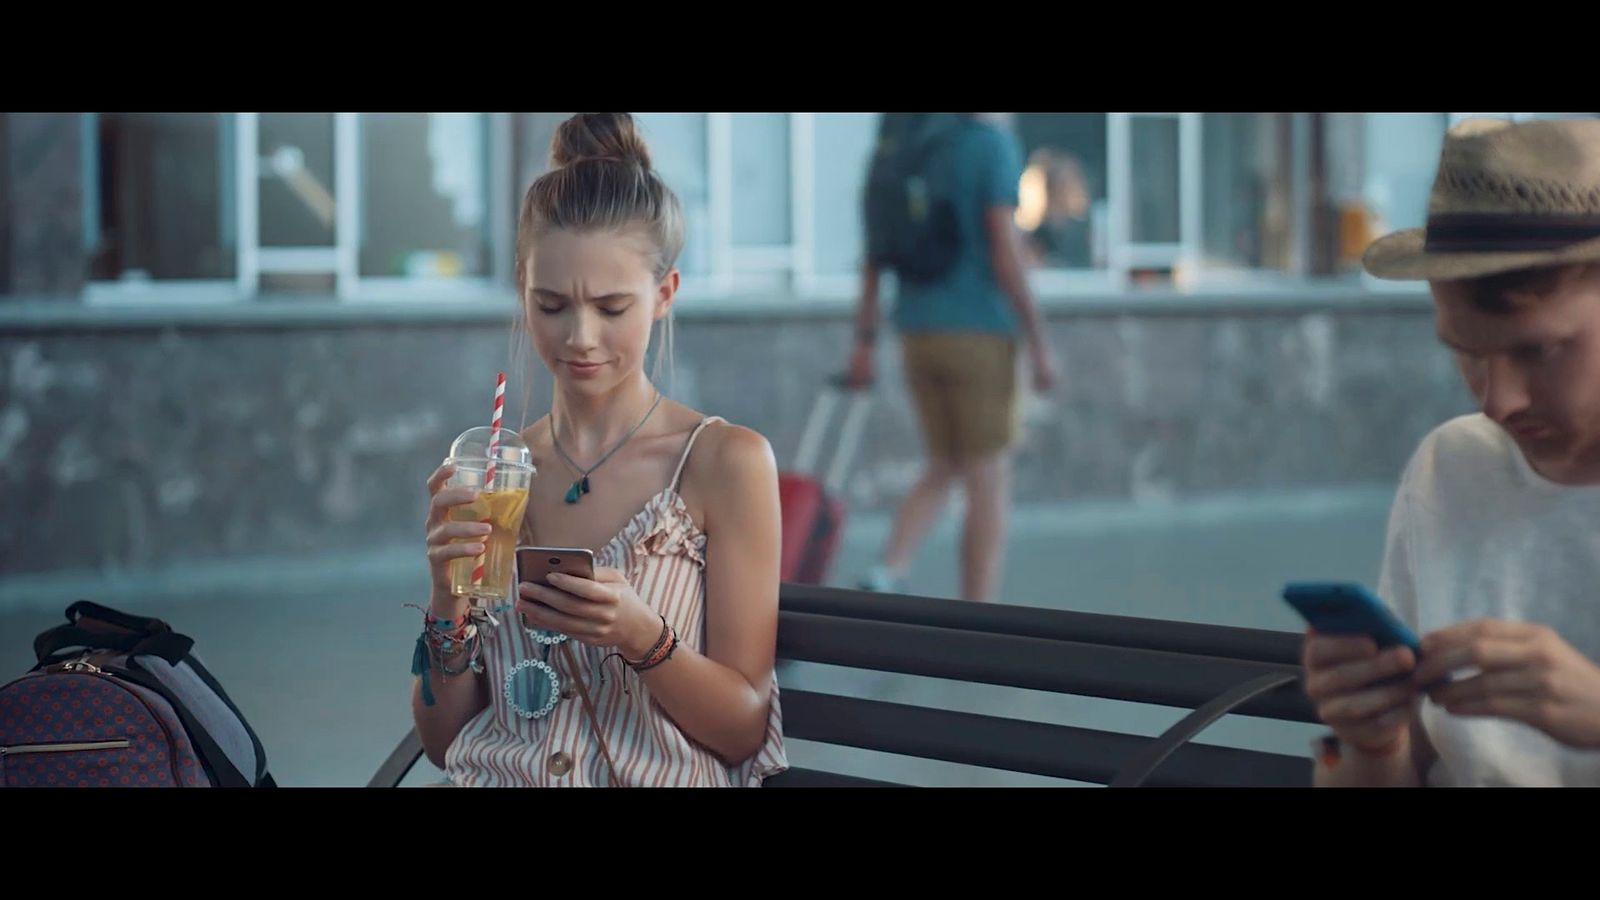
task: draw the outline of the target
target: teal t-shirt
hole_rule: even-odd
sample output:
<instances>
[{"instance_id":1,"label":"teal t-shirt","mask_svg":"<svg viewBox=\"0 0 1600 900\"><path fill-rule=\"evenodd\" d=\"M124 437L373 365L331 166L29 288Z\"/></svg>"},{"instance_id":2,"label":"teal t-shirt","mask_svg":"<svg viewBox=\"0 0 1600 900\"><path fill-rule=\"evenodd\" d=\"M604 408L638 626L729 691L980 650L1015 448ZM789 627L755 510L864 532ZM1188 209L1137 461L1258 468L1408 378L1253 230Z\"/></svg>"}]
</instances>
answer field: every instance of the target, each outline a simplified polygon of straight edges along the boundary
<instances>
[{"instance_id":1,"label":"teal t-shirt","mask_svg":"<svg viewBox=\"0 0 1600 900\"><path fill-rule=\"evenodd\" d=\"M954 264L940 280L928 284L899 286L892 320L899 331L907 333L953 331L1016 334L1018 328L1011 304L1001 288L990 261L989 242L983 226L984 209L997 205L1016 206L1022 156L1016 140L1006 131L994 124L968 119L960 122L928 159L926 175L931 193L949 200L959 224L960 242Z\"/></svg>"}]
</instances>

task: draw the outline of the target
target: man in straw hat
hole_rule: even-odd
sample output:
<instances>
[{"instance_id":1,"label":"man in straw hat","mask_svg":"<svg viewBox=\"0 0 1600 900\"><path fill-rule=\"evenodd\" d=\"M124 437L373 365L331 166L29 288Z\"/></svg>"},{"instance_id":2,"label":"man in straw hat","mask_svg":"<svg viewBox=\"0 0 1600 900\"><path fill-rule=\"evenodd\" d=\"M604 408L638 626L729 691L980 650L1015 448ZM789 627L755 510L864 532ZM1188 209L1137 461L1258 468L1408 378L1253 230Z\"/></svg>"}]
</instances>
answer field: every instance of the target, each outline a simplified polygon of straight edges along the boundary
<instances>
[{"instance_id":1,"label":"man in straw hat","mask_svg":"<svg viewBox=\"0 0 1600 900\"><path fill-rule=\"evenodd\" d=\"M1420 655L1400 646L1380 652L1370 639L1309 633L1305 646L1306 690L1333 734L1318 744L1317 785L1600 785L1600 503L1600 119L1521 122L1478 119L1462 122L1447 133L1424 227L1389 234L1368 248L1363 265L1378 278L1428 280L1439 338L1451 351L1482 412L1448 421L1426 436L1405 469L1392 510L1378 593L1422 639Z\"/></svg>"}]
</instances>

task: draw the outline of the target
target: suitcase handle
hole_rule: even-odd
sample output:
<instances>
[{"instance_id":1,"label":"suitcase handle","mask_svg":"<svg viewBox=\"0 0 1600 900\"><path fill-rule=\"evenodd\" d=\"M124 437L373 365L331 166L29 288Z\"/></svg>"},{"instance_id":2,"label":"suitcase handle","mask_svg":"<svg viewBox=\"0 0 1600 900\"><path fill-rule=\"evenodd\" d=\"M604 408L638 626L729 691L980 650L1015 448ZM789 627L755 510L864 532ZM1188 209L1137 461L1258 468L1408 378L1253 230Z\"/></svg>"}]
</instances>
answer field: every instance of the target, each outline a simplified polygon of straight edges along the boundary
<instances>
[{"instance_id":1,"label":"suitcase handle","mask_svg":"<svg viewBox=\"0 0 1600 900\"><path fill-rule=\"evenodd\" d=\"M848 394L849 402L832 460L822 484L829 493L837 494L857 453L870 406L872 383L858 386L851 383L847 374L839 373L826 379L813 404L802 432L794 460L794 470L801 474L814 475L819 473L823 439L837 407Z\"/></svg>"}]
</instances>

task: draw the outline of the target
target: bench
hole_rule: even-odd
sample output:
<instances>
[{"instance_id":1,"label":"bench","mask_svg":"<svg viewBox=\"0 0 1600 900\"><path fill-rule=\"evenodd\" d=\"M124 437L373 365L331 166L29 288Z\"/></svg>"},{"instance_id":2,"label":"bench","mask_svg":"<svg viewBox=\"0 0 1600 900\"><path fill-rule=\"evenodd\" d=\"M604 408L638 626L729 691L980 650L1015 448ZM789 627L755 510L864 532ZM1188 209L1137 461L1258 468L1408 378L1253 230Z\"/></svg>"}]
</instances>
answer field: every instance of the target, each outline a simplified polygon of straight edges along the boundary
<instances>
[{"instance_id":1,"label":"bench","mask_svg":"<svg viewBox=\"0 0 1600 900\"><path fill-rule=\"evenodd\" d=\"M784 732L790 738L1112 786L1310 786L1311 758L1197 743L1192 738L1224 715L1235 714L1294 722L1318 721L1300 686L1300 634L1108 615L784 584L781 589L777 659L1006 686L1191 710L1157 738L787 688L782 693ZM768 787L898 786L824 770L794 768L765 782ZM403 739L368 785L396 787L423 753L414 730Z\"/></svg>"}]
</instances>

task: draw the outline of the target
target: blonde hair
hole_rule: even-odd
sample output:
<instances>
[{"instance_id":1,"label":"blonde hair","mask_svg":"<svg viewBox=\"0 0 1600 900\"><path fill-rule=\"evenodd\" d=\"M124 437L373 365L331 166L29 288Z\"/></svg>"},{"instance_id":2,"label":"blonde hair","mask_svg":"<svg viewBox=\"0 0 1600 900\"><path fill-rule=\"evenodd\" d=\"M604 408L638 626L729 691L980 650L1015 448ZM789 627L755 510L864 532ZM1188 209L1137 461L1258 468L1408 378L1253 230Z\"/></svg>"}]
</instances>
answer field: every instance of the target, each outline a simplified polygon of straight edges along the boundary
<instances>
[{"instance_id":1,"label":"blonde hair","mask_svg":"<svg viewBox=\"0 0 1600 900\"><path fill-rule=\"evenodd\" d=\"M672 270L683 247L685 226L680 200L651 167L650 153L633 117L627 113L579 113L562 122L551 141L550 169L531 184L521 202L515 248L515 282L518 289L519 329L525 334L527 264L535 241L553 229L583 232L638 230L648 237L654 249L650 268L658 281ZM671 379L674 331L671 310L662 321L662 337L656 348L651 381L658 381L664 357ZM528 397L525 393L524 425L526 421Z\"/></svg>"},{"instance_id":2,"label":"blonde hair","mask_svg":"<svg viewBox=\"0 0 1600 900\"><path fill-rule=\"evenodd\" d=\"M663 278L675 263L684 243L684 221L678 198L650 166L649 150L628 113L583 113L567 119L558 128L551 145L551 169L531 184L521 205L516 246L518 284L520 288L531 246L538 237L552 229L579 231L616 231L639 227L651 238L656 250L652 268L656 278Z\"/></svg>"}]
</instances>

